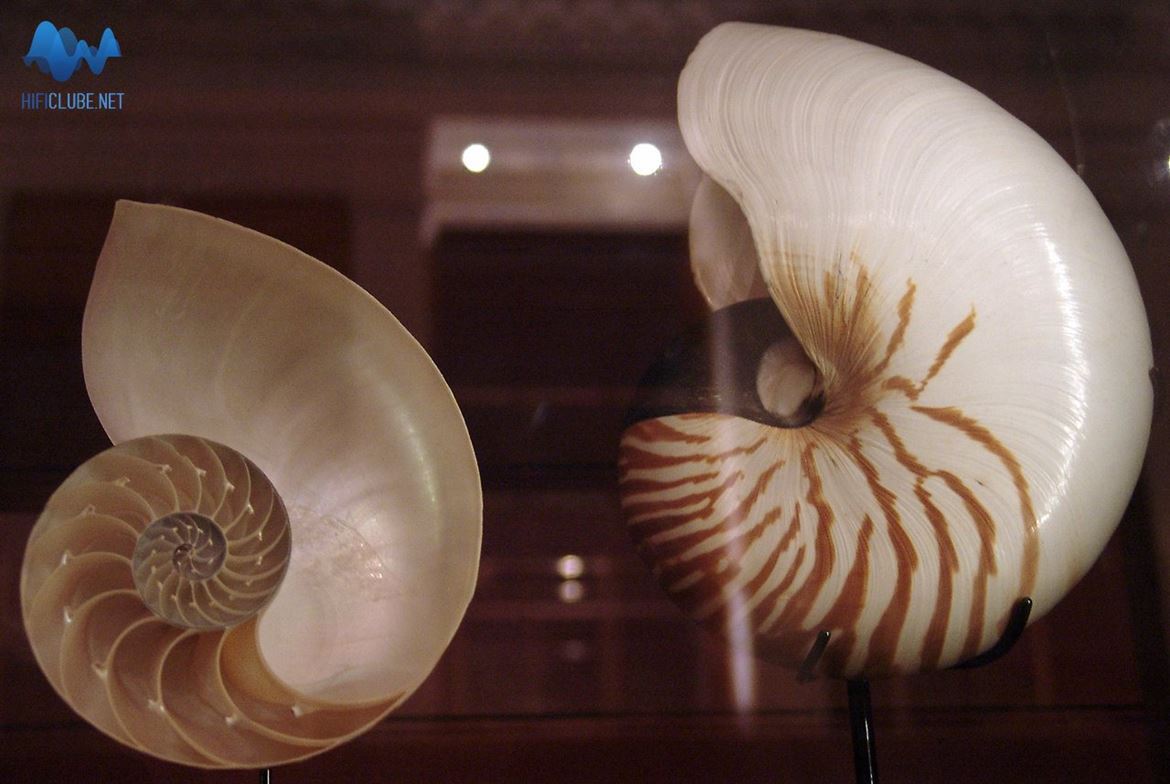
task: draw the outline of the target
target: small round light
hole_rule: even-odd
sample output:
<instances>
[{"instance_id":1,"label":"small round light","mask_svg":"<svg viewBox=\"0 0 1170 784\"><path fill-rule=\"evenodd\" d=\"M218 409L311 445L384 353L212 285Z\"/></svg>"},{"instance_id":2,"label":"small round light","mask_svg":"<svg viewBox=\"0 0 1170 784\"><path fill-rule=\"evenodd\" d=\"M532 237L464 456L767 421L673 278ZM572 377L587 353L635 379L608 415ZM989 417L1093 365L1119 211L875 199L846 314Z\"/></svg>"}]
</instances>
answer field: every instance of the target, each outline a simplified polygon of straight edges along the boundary
<instances>
[{"instance_id":1,"label":"small round light","mask_svg":"<svg viewBox=\"0 0 1170 784\"><path fill-rule=\"evenodd\" d=\"M580 556L570 554L559 558L556 563L556 571L561 578L566 580L578 578L584 573L585 565L583 560Z\"/></svg>"},{"instance_id":2,"label":"small round light","mask_svg":"<svg viewBox=\"0 0 1170 784\"><path fill-rule=\"evenodd\" d=\"M491 160L491 156L487 147L482 144L475 143L467 146L462 152L461 160L464 167L469 171L473 173L479 173L484 171L489 165Z\"/></svg>"},{"instance_id":3,"label":"small round light","mask_svg":"<svg viewBox=\"0 0 1170 784\"><path fill-rule=\"evenodd\" d=\"M635 173L642 176L652 175L662 167L663 161L661 153L655 145L648 143L639 143L632 148L628 160L629 164Z\"/></svg>"},{"instance_id":4,"label":"small round light","mask_svg":"<svg viewBox=\"0 0 1170 784\"><path fill-rule=\"evenodd\" d=\"M570 604L578 602L584 597L585 591L584 585L578 580L573 579L561 582L558 586L558 597L561 602Z\"/></svg>"}]
</instances>

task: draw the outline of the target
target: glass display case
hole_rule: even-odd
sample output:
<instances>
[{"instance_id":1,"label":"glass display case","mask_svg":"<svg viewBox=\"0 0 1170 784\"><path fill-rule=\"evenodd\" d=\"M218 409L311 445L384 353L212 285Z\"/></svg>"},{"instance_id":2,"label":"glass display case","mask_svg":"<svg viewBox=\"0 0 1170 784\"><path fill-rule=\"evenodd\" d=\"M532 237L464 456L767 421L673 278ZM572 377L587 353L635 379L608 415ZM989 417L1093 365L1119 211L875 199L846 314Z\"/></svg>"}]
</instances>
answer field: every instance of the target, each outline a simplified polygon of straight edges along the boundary
<instances>
[{"instance_id":1,"label":"glass display case","mask_svg":"<svg viewBox=\"0 0 1170 784\"><path fill-rule=\"evenodd\" d=\"M722 21L739 20L837 33L914 58L974 86L1040 134L1089 185L1133 262L1149 319L1157 367L1169 365L1170 281L1163 259L1170 248L1170 12L1160 3L793 2L430 0L85 4L73 10L28 0L0 8L0 338L0 517L3 539L0 775L9 780L255 781L255 770L211 771L173 765L122 747L76 716L44 680L24 636L18 587L25 540L47 498L72 469L110 444L87 399L80 350L82 312L116 199L164 202L226 218L301 248L358 283L389 309L429 352L462 410L478 461L484 495L482 556L474 599L442 660L414 695L369 732L318 757L272 770L272 781L847 781L852 767L844 685L828 677L802 682L794 671L755 659L690 621L660 589L625 530L618 489L618 445L641 378L657 357L707 310L689 269L687 221L700 176L675 121L677 76L701 36ZM988 667L880 679L871 684L881 770L887 781L1162 781L1170 777L1170 592L1170 451L1164 406L1159 406L1141 480L1117 532L1087 576L1003 658ZM95 41L109 27L121 47L98 74L83 66L65 87L22 62L37 24L46 19ZM116 105L74 110L22 103L22 95L56 91L118 94ZM652 145L659 158L642 161L635 145Z\"/></svg>"}]
</instances>

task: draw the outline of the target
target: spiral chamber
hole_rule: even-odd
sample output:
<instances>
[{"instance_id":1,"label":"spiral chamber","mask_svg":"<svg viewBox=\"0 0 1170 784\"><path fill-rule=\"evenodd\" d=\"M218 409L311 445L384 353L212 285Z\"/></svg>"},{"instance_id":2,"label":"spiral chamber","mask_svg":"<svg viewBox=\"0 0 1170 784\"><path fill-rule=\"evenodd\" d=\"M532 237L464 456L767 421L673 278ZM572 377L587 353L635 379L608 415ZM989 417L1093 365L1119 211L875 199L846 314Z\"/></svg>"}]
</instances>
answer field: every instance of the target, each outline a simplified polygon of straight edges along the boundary
<instances>
[{"instance_id":1,"label":"spiral chamber","mask_svg":"<svg viewBox=\"0 0 1170 784\"><path fill-rule=\"evenodd\" d=\"M387 709L386 705L337 706L316 704L280 682L267 668L259 648L255 622L279 588L291 555L291 532L286 508L269 480L250 460L224 445L192 436L162 435L130 440L101 453L77 469L52 496L30 535L20 582L24 623L37 661L54 688L82 717L119 741L168 760L205 767L261 766L290 761L329 747L363 730Z\"/></svg>"}]
</instances>

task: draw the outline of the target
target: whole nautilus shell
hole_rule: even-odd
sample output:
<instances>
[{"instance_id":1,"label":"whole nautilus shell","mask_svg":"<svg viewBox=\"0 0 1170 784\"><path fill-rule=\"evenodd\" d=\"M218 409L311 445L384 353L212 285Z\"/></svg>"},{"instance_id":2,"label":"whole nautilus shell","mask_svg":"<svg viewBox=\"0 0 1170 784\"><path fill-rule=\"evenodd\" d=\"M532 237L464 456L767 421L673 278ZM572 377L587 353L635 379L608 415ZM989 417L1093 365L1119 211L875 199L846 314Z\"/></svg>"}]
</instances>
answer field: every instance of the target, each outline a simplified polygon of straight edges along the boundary
<instances>
[{"instance_id":1,"label":"whole nautilus shell","mask_svg":"<svg viewBox=\"0 0 1170 784\"><path fill-rule=\"evenodd\" d=\"M1150 339L1136 280L1118 238L1085 185L1041 138L977 91L920 63L855 41L806 31L727 23L703 37L680 77L678 117L687 147L708 178L696 196L691 220L694 277L715 312L691 342L677 346L650 373L620 447L622 504L632 533L666 590L697 619L754 643L757 654L797 666L822 630L832 633L819 672L850 677L944 667L976 655L997 642L1018 599L1032 597L1035 619L1052 607L1092 564L1119 520L1137 477L1149 431L1152 404Z\"/></svg>"},{"instance_id":2,"label":"whole nautilus shell","mask_svg":"<svg viewBox=\"0 0 1170 784\"><path fill-rule=\"evenodd\" d=\"M272 766L318 753L359 734L408 697L430 672L463 618L476 581L481 535L481 492L472 446L452 394L424 351L380 304L343 276L289 246L225 221L174 208L119 201L95 274L82 329L84 370L91 401L115 446L86 462L53 494L29 537L21 578L22 615L35 656L53 687L82 717L118 741L170 761L205 767Z\"/></svg>"}]
</instances>

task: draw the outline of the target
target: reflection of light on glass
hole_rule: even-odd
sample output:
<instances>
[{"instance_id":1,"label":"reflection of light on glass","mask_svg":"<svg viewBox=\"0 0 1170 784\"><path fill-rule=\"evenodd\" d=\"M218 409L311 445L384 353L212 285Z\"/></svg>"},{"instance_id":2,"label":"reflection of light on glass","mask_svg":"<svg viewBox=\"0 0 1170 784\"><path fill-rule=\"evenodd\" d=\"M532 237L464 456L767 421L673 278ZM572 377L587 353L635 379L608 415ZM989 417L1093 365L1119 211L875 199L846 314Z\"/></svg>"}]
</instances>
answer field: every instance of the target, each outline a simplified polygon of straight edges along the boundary
<instances>
[{"instance_id":1,"label":"reflection of light on glass","mask_svg":"<svg viewBox=\"0 0 1170 784\"><path fill-rule=\"evenodd\" d=\"M461 157L462 163L467 170L473 173L479 173L485 170L490 163L491 157L488 148L482 144L475 143L466 147L463 151Z\"/></svg>"},{"instance_id":2,"label":"reflection of light on glass","mask_svg":"<svg viewBox=\"0 0 1170 784\"><path fill-rule=\"evenodd\" d=\"M647 176L655 173L662 167L663 161L661 153L655 145L648 143L639 143L632 148L629 157L629 164L635 173L643 176Z\"/></svg>"},{"instance_id":3,"label":"reflection of light on glass","mask_svg":"<svg viewBox=\"0 0 1170 784\"><path fill-rule=\"evenodd\" d=\"M581 600L584 595L584 586L579 580L565 580L558 587L558 596L561 601L565 603L575 603Z\"/></svg>"},{"instance_id":4,"label":"reflection of light on glass","mask_svg":"<svg viewBox=\"0 0 1170 784\"><path fill-rule=\"evenodd\" d=\"M753 644L749 630L743 628L743 623L732 629L738 635L731 641L728 664L733 701L737 711L743 715L754 709L756 700L756 669Z\"/></svg>"},{"instance_id":5,"label":"reflection of light on glass","mask_svg":"<svg viewBox=\"0 0 1170 784\"><path fill-rule=\"evenodd\" d=\"M582 640L576 639L572 639L564 642L561 646L561 655L564 660L574 664L583 662L588 658L589 654L588 646Z\"/></svg>"},{"instance_id":6,"label":"reflection of light on glass","mask_svg":"<svg viewBox=\"0 0 1170 784\"><path fill-rule=\"evenodd\" d=\"M562 557L556 562L556 570L560 577L567 580L579 578L584 572L584 560L578 556L570 554Z\"/></svg>"},{"instance_id":7,"label":"reflection of light on glass","mask_svg":"<svg viewBox=\"0 0 1170 784\"><path fill-rule=\"evenodd\" d=\"M1165 188L1170 181L1170 117L1165 117L1155 121L1151 134L1151 148L1158 151L1151 164L1153 170L1152 176L1159 187Z\"/></svg>"},{"instance_id":8,"label":"reflection of light on glass","mask_svg":"<svg viewBox=\"0 0 1170 784\"><path fill-rule=\"evenodd\" d=\"M733 703L741 717L748 718L756 703L756 664L754 654L754 634L750 621L751 615L744 603L745 596L742 591L737 590L730 593L727 600L730 606L723 632L728 644L727 668ZM717 386L733 383L734 365L726 352L716 352L711 370L712 376L717 379ZM733 337L726 324L718 324L714 337L714 345L725 346L734 345ZM732 452L737 445L731 440L730 431L721 431L714 446L716 452ZM734 539L729 542L733 560L740 561L745 555L741 541Z\"/></svg>"}]
</instances>

